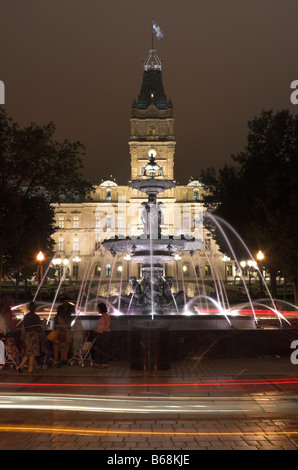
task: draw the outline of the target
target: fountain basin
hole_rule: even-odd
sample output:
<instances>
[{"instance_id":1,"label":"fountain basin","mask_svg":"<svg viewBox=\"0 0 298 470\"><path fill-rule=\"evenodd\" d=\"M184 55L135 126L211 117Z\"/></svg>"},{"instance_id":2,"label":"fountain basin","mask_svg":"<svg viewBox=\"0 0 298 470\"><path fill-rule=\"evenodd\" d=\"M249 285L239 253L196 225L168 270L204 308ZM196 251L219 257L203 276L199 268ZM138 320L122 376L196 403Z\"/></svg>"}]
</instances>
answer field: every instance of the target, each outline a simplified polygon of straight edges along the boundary
<instances>
[{"instance_id":1,"label":"fountain basin","mask_svg":"<svg viewBox=\"0 0 298 470\"><path fill-rule=\"evenodd\" d=\"M155 263L164 263L174 261L174 257L173 254L198 250L202 247L202 241L192 237L188 239L183 236L180 238L174 238L173 235L156 239L152 239L154 253L153 258ZM112 239L109 239L102 242L102 246L109 251L113 251L116 253L130 253L132 260L138 263L150 263L150 238L143 236L135 238L126 237L125 239L119 236ZM159 261L156 260L158 256Z\"/></svg>"}]
</instances>

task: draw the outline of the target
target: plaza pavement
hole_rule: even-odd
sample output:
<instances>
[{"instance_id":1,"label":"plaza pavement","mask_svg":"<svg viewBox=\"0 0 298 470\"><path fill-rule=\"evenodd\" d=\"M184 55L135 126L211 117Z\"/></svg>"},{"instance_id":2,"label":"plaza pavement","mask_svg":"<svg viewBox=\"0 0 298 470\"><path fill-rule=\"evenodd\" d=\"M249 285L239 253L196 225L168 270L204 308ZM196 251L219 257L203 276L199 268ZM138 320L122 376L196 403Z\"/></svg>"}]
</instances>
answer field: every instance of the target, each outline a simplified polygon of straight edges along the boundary
<instances>
[{"instance_id":1,"label":"plaza pavement","mask_svg":"<svg viewBox=\"0 0 298 470\"><path fill-rule=\"evenodd\" d=\"M186 362L173 362L169 371L138 371L130 369L128 363L112 362L107 369L95 369L87 365L83 367L77 365L41 370L36 374L19 373L13 369L4 369L0 374L1 415L0 420L0 450L128 450L173 451L204 450L294 450L298 448L298 384L296 368L288 359L271 356L250 359L216 360L199 361L195 358ZM65 409L59 406L62 399L73 403L75 398L84 402L102 400L105 404L114 399L122 400L123 409L110 412L105 410ZM10 409L6 398L13 396L25 403L32 399L50 397L53 405L47 409ZM168 409L156 411L157 401L174 407L179 405L179 399L198 407L196 411L185 413ZM134 409L141 399L153 408L140 412Z\"/></svg>"}]
</instances>

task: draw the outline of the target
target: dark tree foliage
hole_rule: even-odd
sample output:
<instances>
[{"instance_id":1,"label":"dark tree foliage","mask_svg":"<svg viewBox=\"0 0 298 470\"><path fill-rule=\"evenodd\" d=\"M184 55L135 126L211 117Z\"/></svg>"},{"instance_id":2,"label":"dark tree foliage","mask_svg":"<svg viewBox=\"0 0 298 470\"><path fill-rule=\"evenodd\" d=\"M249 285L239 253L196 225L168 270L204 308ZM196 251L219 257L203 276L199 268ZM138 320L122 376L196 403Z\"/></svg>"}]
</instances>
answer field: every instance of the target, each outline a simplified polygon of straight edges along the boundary
<instances>
[{"instance_id":1,"label":"dark tree foliage","mask_svg":"<svg viewBox=\"0 0 298 470\"><path fill-rule=\"evenodd\" d=\"M248 133L247 144L243 152L232 156L233 163L225 166L217 172L212 168L202 171L201 179L209 193L205 199L206 206L212 213L224 219L232 225L245 241L253 255L260 249L265 253L267 267L270 269L273 291L276 271L281 270L298 286L298 252L297 248L298 210L298 167L297 163L298 151L298 116L292 116L288 110L282 110L275 113L271 110L265 111L248 123ZM238 255L247 257L245 250L236 241L235 237L229 233ZM217 234L219 243L227 253L227 247L221 237Z\"/></svg>"},{"instance_id":2,"label":"dark tree foliage","mask_svg":"<svg viewBox=\"0 0 298 470\"><path fill-rule=\"evenodd\" d=\"M58 143L54 138L55 126L52 122L44 126L40 126L33 124L23 128L11 120L4 109L0 107L0 284L3 275L12 275L17 276L20 272L30 274L36 269L35 257L38 251L42 250L49 256L53 247L53 241L50 236L55 232L54 217L54 212L50 202L58 202L64 199L71 200L79 196L86 196L93 187L83 176L83 146L78 142L72 143L67 140Z\"/></svg>"}]
</instances>

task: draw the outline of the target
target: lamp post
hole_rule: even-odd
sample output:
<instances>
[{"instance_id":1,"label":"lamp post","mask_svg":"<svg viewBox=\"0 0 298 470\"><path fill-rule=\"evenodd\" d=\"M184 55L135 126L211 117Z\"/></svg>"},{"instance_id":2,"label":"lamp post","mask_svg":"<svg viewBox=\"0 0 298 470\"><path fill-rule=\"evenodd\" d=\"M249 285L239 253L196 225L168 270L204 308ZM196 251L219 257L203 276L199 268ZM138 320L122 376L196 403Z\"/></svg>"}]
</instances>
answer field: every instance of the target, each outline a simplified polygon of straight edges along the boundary
<instances>
[{"instance_id":1,"label":"lamp post","mask_svg":"<svg viewBox=\"0 0 298 470\"><path fill-rule=\"evenodd\" d=\"M44 255L41 250L37 255L36 258L38 262L36 275L36 279L38 283L38 284L42 284L41 283L43 279L43 265L42 263L44 259Z\"/></svg>"},{"instance_id":2,"label":"lamp post","mask_svg":"<svg viewBox=\"0 0 298 470\"><path fill-rule=\"evenodd\" d=\"M69 263L69 260L67 259L63 259L59 257L53 260L53 264L58 267L58 283L60 283L61 277L61 266L64 265L64 270L65 270Z\"/></svg>"},{"instance_id":3,"label":"lamp post","mask_svg":"<svg viewBox=\"0 0 298 470\"><path fill-rule=\"evenodd\" d=\"M78 279L78 273L79 263L81 260L81 259L78 255L74 257L73 260L75 268L75 272L76 282L77 285Z\"/></svg>"},{"instance_id":4,"label":"lamp post","mask_svg":"<svg viewBox=\"0 0 298 470\"><path fill-rule=\"evenodd\" d=\"M43 265L44 255L41 250L37 255L36 258L38 262L37 267L36 275L36 279L38 283L38 295L39 299L41 299L40 295L41 295L40 291L40 287L43 279Z\"/></svg>"},{"instance_id":5,"label":"lamp post","mask_svg":"<svg viewBox=\"0 0 298 470\"><path fill-rule=\"evenodd\" d=\"M124 260L127 261L127 281L129 277L129 261L131 261L131 256L132 255L128 254L124 256Z\"/></svg>"},{"instance_id":6,"label":"lamp post","mask_svg":"<svg viewBox=\"0 0 298 470\"><path fill-rule=\"evenodd\" d=\"M63 275L65 275L67 266L68 266L69 262L69 260L67 259L63 259L63 263L64 267L63 271Z\"/></svg>"},{"instance_id":7,"label":"lamp post","mask_svg":"<svg viewBox=\"0 0 298 470\"><path fill-rule=\"evenodd\" d=\"M58 268L58 285L60 282L60 278L61 274L60 267L62 263L62 260L59 256L57 259L56 257L53 261L54 266L57 266Z\"/></svg>"},{"instance_id":8,"label":"lamp post","mask_svg":"<svg viewBox=\"0 0 298 470\"><path fill-rule=\"evenodd\" d=\"M257 263L256 262L252 260L248 260L247 262L249 274L249 291L251 295L251 269L255 269L257 265Z\"/></svg>"},{"instance_id":9,"label":"lamp post","mask_svg":"<svg viewBox=\"0 0 298 470\"><path fill-rule=\"evenodd\" d=\"M176 281L177 293L179 289L179 284L178 277L179 273L178 272L178 261L181 260L181 256L178 254L177 253L174 257L174 258L176 262L175 265L176 263Z\"/></svg>"},{"instance_id":10,"label":"lamp post","mask_svg":"<svg viewBox=\"0 0 298 470\"><path fill-rule=\"evenodd\" d=\"M230 259L229 257L225 255L225 256L222 257L222 261L224 262L225 276L224 275L225 280L225 284L226 284L227 278L227 274L226 263L231 260Z\"/></svg>"},{"instance_id":11,"label":"lamp post","mask_svg":"<svg viewBox=\"0 0 298 470\"><path fill-rule=\"evenodd\" d=\"M243 275L244 273L244 269L246 266L246 261L242 261L241 260L240 265L243 271Z\"/></svg>"},{"instance_id":12,"label":"lamp post","mask_svg":"<svg viewBox=\"0 0 298 470\"><path fill-rule=\"evenodd\" d=\"M263 297L264 293L263 288L262 271L261 273L262 265L263 264L261 264L265 257L265 256L261 250L260 249L256 256L257 260L258 267L259 279L260 283L261 297Z\"/></svg>"}]
</instances>

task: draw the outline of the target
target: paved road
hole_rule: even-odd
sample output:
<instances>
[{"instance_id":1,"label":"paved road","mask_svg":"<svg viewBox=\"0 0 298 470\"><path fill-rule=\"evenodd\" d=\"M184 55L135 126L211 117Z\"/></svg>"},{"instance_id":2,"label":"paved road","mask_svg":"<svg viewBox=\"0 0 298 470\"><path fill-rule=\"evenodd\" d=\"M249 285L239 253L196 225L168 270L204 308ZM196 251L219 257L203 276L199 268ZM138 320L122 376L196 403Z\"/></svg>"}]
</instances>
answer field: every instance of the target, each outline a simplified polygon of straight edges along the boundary
<instances>
[{"instance_id":1,"label":"paved road","mask_svg":"<svg viewBox=\"0 0 298 470\"><path fill-rule=\"evenodd\" d=\"M248 449L298 449L298 380L296 370L285 365L284 370L271 361L265 371L271 375L254 374L247 360L245 365L240 363L229 365L242 373L220 375L191 375L188 368L176 367L174 371L154 373L147 373L124 370L122 366L101 371L77 367L46 370L35 375L19 374L13 370L2 370L0 378L0 450L53 450L66 449L85 450L104 449L110 452L117 450L144 450L181 451L205 449L237 450ZM219 365L212 363L204 367L211 367L219 373Z\"/></svg>"},{"instance_id":2,"label":"paved road","mask_svg":"<svg viewBox=\"0 0 298 470\"><path fill-rule=\"evenodd\" d=\"M106 450L110 451L121 450L166 450L170 451L210 449L231 450L264 450L283 449L294 450L298 448L298 421L294 418L276 418L253 416L238 418L225 417L221 418L201 418L177 415L155 415L138 417L125 415L117 416L105 413L95 414L78 411L62 411L58 410L44 411L23 411L16 413L14 409L1 412L0 435L0 450L7 450Z\"/></svg>"}]
</instances>

